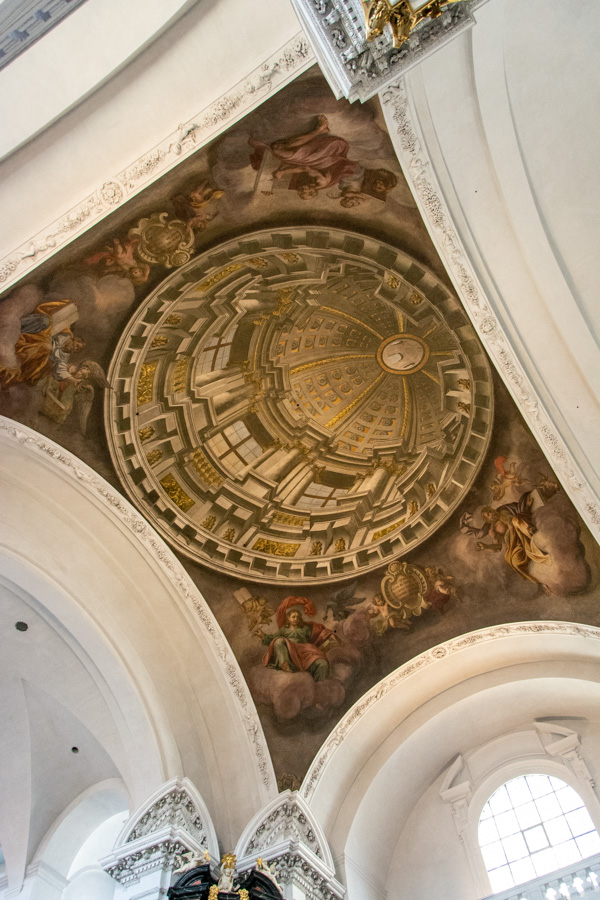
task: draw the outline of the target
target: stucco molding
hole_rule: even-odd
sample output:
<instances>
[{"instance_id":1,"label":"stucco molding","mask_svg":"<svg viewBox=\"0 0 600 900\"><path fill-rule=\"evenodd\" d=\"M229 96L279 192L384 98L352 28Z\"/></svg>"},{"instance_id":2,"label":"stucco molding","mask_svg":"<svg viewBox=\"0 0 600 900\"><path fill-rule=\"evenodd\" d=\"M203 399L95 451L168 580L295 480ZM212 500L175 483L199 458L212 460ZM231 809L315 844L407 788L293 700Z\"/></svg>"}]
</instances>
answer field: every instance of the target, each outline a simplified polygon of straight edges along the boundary
<instances>
[{"instance_id":1,"label":"stucco molding","mask_svg":"<svg viewBox=\"0 0 600 900\"><path fill-rule=\"evenodd\" d=\"M517 636L538 635L558 635L582 637L600 642L600 628L581 624L558 622L523 622L500 625L480 630L450 640L428 650L407 662L377 684L360 699L346 714L326 739L319 753L315 758L301 786L300 794L309 803L316 790L335 751L364 716L369 711L401 683L418 672L444 660L453 655L481 644Z\"/></svg>"},{"instance_id":2,"label":"stucco molding","mask_svg":"<svg viewBox=\"0 0 600 900\"><path fill-rule=\"evenodd\" d=\"M594 535L600 535L600 500L589 484L563 438L558 432L543 402L529 379L526 370L506 332L503 322L478 280L471 262L455 227L432 163L413 106L409 84L403 79L381 91L380 97L386 121L395 150L425 223L468 315L480 338L532 431L577 508Z\"/></svg>"},{"instance_id":3,"label":"stucco molding","mask_svg":"<svg viewBox=\"0 0 600 900\"><path fill-rule=\"evenodd\" d=\"M222 670L224 678L236 703L254 754L257 773L264 790L271 796L277 791L275 777L267 745L254 703L236 659L215 618L196 587L174 555L155 531L135 509L105 481L84 463L66 450L36 432L5 417L0 416L0 437L45 459L60 470L61 474L79 484L118 521L134 543L140 544L167 579L195 612Z\"/></svg>"},{"instance_id":4,"label":"stucco molding","mask_svg":"<svg viewBox=\"0 0 600 900\"><path fill-rule=\"evenodd\" d=\"M172 130L159 142L118 173L108 178L86 197L0 260L0 288L4 290L49 258L89 228L120 207L152 182L203 146L264 101L269 92L278 90L314 63L314 56L304 33L300 31L281 48L271 55L228 91L188 120Z\"/></svg>"}]
</instances>

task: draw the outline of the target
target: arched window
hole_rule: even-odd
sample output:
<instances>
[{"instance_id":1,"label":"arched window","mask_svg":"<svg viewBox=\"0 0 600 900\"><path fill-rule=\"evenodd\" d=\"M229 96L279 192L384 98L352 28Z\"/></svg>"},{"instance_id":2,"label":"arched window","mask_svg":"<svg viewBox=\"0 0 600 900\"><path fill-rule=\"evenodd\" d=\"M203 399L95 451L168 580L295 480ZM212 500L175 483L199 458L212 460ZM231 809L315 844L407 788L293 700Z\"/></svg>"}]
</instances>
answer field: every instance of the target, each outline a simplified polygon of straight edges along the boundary
<instances>
[{"instance_id":1,"label":"arched window","mask_svg":"<svg viewBox=\"0 0 600 900\"><path fill-rule=\"evenodd\" d=\"M490 796L481 813L478 830L479 843L493 892L499 892L552 872L600 852L600 838L582 799L574 789L559 778L541 774L530 774L507 781Z\"/></svg>"}]
</instances>

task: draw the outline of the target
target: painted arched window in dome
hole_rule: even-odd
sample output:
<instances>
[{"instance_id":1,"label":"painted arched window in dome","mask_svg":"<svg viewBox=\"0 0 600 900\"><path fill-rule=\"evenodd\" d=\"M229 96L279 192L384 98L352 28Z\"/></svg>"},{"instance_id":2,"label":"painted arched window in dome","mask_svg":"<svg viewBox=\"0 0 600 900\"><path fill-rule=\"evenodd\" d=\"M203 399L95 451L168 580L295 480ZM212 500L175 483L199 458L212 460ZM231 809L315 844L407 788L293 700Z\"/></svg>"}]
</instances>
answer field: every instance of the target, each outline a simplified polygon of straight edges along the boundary
<instances>
[{"instance_id":1,"label":"painted arched window in dome","mask_svg":"<svg viewBox=\"0 0 600 900\"><path fill-rule=\"evenodd\" d=\"M600 852L600 838L582 799L576 791L561 779L541 774L531 774L510 780L495 791L484 806L479 822L479 843L493 891L498 892L547 874Z\"/></svg>"}]
</instances>

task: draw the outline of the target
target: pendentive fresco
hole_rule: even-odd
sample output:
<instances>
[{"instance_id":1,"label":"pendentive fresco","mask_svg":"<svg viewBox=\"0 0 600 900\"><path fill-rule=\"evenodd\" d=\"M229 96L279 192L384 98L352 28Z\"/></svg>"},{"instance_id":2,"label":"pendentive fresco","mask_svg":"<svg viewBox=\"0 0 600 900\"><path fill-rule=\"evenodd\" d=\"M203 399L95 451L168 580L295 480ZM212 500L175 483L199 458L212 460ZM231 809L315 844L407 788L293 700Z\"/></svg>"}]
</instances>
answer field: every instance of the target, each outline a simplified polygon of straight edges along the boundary
<instances>
[{"instance_id":1,"label":"pendentive fresco","mask_svg":"<svg viewBox=\"0 0 600 900\"><path fill-rule=\"evenodd\" d=\"M376 99L360 105L335 100L321 75L307 73L47 263L0 300L0 412L40 431L77 454L129 497L176 551L216 616L242 667L258 708L282 789L295 787L341 714L380 678L432 645L477 628L538 617L600 624L596 601L600 554L487 359L432 246L399 168Z\"/></svg>"}]
</instances>

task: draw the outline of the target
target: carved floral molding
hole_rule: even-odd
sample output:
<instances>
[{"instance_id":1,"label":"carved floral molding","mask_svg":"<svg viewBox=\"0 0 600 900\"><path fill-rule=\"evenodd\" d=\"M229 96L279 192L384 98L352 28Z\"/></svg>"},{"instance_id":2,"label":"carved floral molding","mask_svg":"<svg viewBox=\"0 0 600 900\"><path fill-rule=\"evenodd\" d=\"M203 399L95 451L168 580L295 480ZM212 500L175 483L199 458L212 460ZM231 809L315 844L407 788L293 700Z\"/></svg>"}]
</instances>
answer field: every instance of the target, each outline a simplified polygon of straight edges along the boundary
<instances>
[{"instance_id":1,"label":"carved floral molding","mask_svg":"<svg viewBox=\"0 0 600 900\"><path fill-rule=\"evenodd\" d=\"M6 289L85 231L125 203L149 184L196 151L265 100L268 93L279 89L314 63L314 56L303 32L299 32L279 50L218 99L200 111L187 122L179 125L157 144L124 169L107 180L90 194L24 243L0 259L0 289Z\"/></svg>"}]
</instances>

